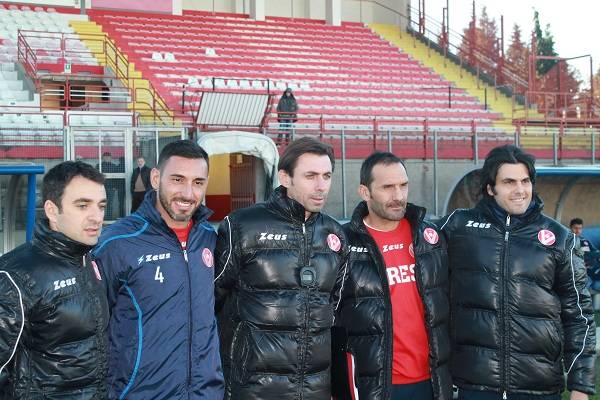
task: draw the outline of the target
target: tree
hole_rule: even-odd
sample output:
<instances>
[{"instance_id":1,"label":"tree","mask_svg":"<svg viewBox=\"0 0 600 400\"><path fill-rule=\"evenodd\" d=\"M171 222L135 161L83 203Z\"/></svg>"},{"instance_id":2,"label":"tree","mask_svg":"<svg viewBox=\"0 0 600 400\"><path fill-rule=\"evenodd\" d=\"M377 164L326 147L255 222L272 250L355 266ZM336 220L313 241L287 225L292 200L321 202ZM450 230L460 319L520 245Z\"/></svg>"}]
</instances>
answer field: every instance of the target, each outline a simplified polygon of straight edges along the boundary
<instances>
[{"instance_id":1,"label":"tree","mask_svg":"<svg viewBox=\"0 0 600 400\"><path fill-rule=\"evenodd\" d=\"M499 60L499 52L497 36L498 32L498 28L495 19L491 19L488 15L486 6L482 7L481 16L477 24L475 23L477 19L475 13L467 28L463 30L463 37L459 51L459 56L467 60L470 65L474 67L478 67L483 71L489 74L493 75L497 64Z\"/></svg>"},{"instance_id":2,"label":"tree","mask_svg":"<svg viewBox=\"0 0 600 400\"><path fill-rule=\"evenodd\" d=\"M528 66L530 50L521 38L521 29L518 24L514 24L511 38L511 42L506 53L506 62L511 71L515 73L521 79L526 82L528 81ZM519 86L521 87L515 88L519 93L526 89L526 86Z\"/></svg>"},{"instance_id":3,"label":"tree","mask_svg":"<svg viewBox=\"0 0 600 400\"><path fill-rule=\"evenodd\" d=\"M550 31L550 24L546 25L545 31L542 33L538 12L534 10L534 29L537 49L536 54L543 56L558 56L554 49L554 38ZM536 68L538 75L543 76L555 66L557 62L556 60L537 60Z\"/></svg>"}]
</instances>

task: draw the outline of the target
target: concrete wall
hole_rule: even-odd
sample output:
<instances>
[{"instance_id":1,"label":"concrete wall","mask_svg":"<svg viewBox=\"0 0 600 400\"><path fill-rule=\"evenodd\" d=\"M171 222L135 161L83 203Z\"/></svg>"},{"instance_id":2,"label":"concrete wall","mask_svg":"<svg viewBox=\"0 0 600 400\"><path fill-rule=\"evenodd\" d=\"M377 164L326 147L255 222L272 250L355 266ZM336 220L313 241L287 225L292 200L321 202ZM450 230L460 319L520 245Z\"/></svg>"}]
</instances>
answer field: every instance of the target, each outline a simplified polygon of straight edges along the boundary
<instances>
[{"instance_id":1,"label":"concrete wall","mask_svg":"<svg viewBox=\"0 0 600 400\"><path fill-rule=\"evenodd\" d=\"M382 6L368 1L356 0L341 0L342 21L348 21L369 23L374 22L390 24L400 24L400 19L394 10L406 16L408 0L377 0ZM326 0L265 0L266 16L273 16L316 19L322 20L326 18ZM183 10L196 10L248 14L250 9L250 0L183 0Z\"/></svg>"}]
</instances>

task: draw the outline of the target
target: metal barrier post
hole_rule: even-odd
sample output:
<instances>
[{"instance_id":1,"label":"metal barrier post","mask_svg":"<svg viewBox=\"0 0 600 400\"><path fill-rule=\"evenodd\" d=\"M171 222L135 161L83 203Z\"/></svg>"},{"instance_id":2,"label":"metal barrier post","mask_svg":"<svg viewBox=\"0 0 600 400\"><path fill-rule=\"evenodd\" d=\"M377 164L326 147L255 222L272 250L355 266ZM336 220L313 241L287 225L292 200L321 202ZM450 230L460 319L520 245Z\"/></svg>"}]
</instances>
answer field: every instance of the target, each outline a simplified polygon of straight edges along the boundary
<instances>
[{"instance_id":1,"label":"metal barrier post","mask_svg":"<svg viewBox=\"0 0 600 400\"><path fill-rule=\"evenodd\" d=\"M346 148L345 135L344 128L341 128L341 157L342 179L342 203L343 219L347 219L347 212L346 189Z\"/></svg>"},{"instance_id":2,"label":"metal barrier post","mask_svg":"<svg viewBox=\"0 0 600 400\"><path fill-rule=\"evenodd\" d=\"M433 181L434 185L433 206L434 211L436 216L438 216L438 179L437 172L438 150L438 141L437 130L434 130L433 135L434 144L433 151Z\"/></svg>"},{"instance_id":3,"label":"metal barrier post","mask_svg":"<svg viewBox=\"0 0 600 400\"><path fill-rule=\"evenodd\" d=\"M390 129L388 129L387 134L388 148L388 152L392 153L393 152L392 149L392 133Z\"/></svg>"},{"instance_id":4,"label":"metal barrier post","mask_svg":"<svg viewBox=\"0 0 600 400\"><path fill-rule=\"evenodd\" d=\"M591 164L594 165L596 164L596 139L595 130L592 126L591 131L591 147L592 153Z\"/></svg>"},{"instance_id":5,"label":"metal barrier post","mask_svg":"<svg viewBox=\"0 0 600 400\"><path fill-rule=\"evenodd\" d=\"M28 173L28 181L27 204L27 212L26 235L26 241L30 242L32 238L35 222L35 211L36 189L36 173Z\"/></svg>"},{"instance_id":6,"label":"metal barrier post","mask_svg":"<svg viewBox=\"0 0 600 400\"><path fill-rule=\"evenodd\" d=\"M556 130L554 129L552 130L553 146L553 165L556 166L558 165L558 135Z\"/></svg>"},{"instance_id":7,"label":"metal barrier post","mask_svg":"<svg viewBox=\"0 0 600 400\"><path fill-rule=\"evenodd\" d=\"M479 158L478 154L479 152L478 139L478 134L476 129L474 132L473 139L474 163L476 166L479 162Z\"/></svg>"}]
</instances>

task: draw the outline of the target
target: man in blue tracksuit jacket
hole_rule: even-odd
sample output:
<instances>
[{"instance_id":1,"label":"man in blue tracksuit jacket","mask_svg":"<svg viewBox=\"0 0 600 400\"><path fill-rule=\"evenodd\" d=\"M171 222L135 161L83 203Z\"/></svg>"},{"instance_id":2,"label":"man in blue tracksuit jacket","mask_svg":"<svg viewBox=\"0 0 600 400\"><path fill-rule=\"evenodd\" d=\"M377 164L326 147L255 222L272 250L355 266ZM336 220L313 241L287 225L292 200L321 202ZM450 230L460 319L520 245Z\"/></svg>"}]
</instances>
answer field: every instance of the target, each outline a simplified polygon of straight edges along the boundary
<instances>
[{"instance_id":1,"label":"man in blue tracksuit jacket","mask_svg":"<svg viewBox=\"0 0 600 400\"><path fill-rule=\"evenodd\" d=\"M104 231L93 254L106 288L110 310L109 335L109 371L108 375L109 399L178 400L221 400L223 395L223 378L220 360L218 336L214 313L213 264L213 251L216 240L216 232L205 220L212 212L202 205L208 181L208 157L202 148L190 141L179 141L167 144L160 155L158 165L151 173L151 183L155 190L148 192L142 204L135 213L116 222Z\"/></svg>"}]
</instances>

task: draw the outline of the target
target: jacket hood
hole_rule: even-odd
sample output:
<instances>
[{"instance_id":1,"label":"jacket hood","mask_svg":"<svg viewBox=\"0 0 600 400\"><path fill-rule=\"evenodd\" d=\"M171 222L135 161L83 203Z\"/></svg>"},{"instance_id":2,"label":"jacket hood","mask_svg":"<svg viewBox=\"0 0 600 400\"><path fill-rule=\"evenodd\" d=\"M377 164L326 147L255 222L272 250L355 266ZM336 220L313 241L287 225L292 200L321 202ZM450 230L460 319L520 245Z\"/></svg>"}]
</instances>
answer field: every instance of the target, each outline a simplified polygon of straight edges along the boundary
<instances>
[{"instance_id":1,"label":"jacket hood","mask_svg":"<svg viewBox=\"0 0 600 400\"><path fill-rule=\"evenodd\" d=\"M32 244L46 253L58 258L65 259L76 264L80 264L82 257L94 247L84 244L71 239L62 233L51 229L47 218L43 218L37 223L33 237Z\"/></svg>"}]
</instances>

